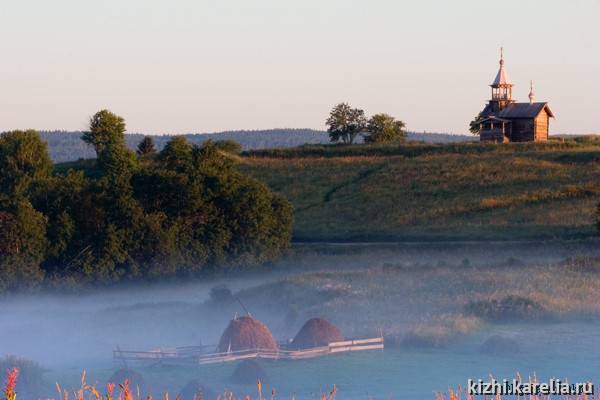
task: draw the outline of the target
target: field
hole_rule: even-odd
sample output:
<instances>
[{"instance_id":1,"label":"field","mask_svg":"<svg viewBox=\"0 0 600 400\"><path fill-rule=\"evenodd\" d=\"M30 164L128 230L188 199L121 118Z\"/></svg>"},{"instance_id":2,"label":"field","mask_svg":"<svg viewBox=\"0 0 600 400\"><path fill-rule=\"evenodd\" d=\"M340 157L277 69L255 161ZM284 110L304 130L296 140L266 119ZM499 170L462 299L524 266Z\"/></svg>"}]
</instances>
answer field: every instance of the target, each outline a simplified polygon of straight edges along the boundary
<instances>
[{"instance_id":1,"label":"field","mask_svg":"<svg viewBox=\"0 0 600 400\"><path fill-rule=\"evenodd\" d=\"M434 399L436 391L465 385L468 378L513 378L516 370L525 376L536 372L542 381L555 377L578 381L598 381L600 302L600 245L594 225L596 208L600 198L600 139L590 137L539 143L498 145L460 144L411 144L403 146L315 146L246 152L236 157L239 167L289 199L295 207L293 250L283 259L254 269L244 268L216 271L197 282L122 286L88 292L7 298L0 306L7 329L0 333L0 354L15 353L34 360L44 368L37 397L55 397L54 381L67 388L80 386L81 371L87 370L87 382L103 385L116 368L111 359L113 349L146 350L178 346L216 344L231 318L246 312L236 298L282 342L291 339L307 319L321 315L337 325L346 338L385 337L385 351L360 352L298 361L258 360L269 376L262 387L265 398L275 386L278 398L319 399L336 384L342 399ZM257 396L255 383L243 384L231 378L237 362L208 366L132 365L148 382L147 393L159 398L167 391L174 397L193 379L207 387L205 400L231 389L236 397ZM55 167L60 172L69 167L90 168L94 165L84 161ZM501 346L487 341L499 336Z\"/></svg>"},{"instance_id":2,"label":"field","mask_svg":"<svg viewBox=\"0 0 600 400\"><path fill-rule=\"evenodd\" d=\"M2 304L5 323L13 328L1 334L2 352L9 350L33 358L46 367L44 396L55 396L54 381L65 387L79 387L81 371L87 370L87 381L102 386L114 370L110 355L117 344L123 349L144 350L173 346L216 343L231 317L245 312L231 296L211 294L211 289L226 284L254 316L266 324L278 340L291 339L308 318L322 315L336 324L347 338L384 334L388 346L382 351L360 352L299 361L259 361L271 379L262 386L265 398L275 386L278 398L318 399L336 383L339 399L433 399L435 391L466 384L466 378L487 378L488 372L499 378L513 378L516 370L526 376L536 371L540 378L568 377L570 381L597 379L595 364L600 355L597 331L600 311L596 293L600 283L598 240L539 243L535 246L507 244L465 244L295 245L293 255L261 272L215 277L213 281L186 285L137 287L78 295L74 298L50 296L41 301L25 297ZM198 367L161 365L131 366L143 375L153 396L159 399L166 390L174 397L189 380L197 379L217 394L227 388L243 398L246 392L256 398L256 385L235 383L230 377L237 363ZM535 306L513 309L511 314L486 314L479 311L509 297L526 299ZM500 354L479 346L494 334L512 339L518 347ZM46 332L42 341L35 331Z\"/></svg>"},{"instance_id":3,"label":"field","mask_svg":"<svg viewBox=\"0 0 600 400\"><path fill-rule=\"evenodd\" d=\"M401 146L306 146L297 148L246 152L240 161L243 169L289 199L295 207L294 240L299 241L492 240L545 239L586 237L596 234L593 225L595 208L600 198L600 141L596 136L579 139L559 140L543 143L529 143L494 145L474 143L446 144L412 144Z\"/></svg>"}]
</instances>

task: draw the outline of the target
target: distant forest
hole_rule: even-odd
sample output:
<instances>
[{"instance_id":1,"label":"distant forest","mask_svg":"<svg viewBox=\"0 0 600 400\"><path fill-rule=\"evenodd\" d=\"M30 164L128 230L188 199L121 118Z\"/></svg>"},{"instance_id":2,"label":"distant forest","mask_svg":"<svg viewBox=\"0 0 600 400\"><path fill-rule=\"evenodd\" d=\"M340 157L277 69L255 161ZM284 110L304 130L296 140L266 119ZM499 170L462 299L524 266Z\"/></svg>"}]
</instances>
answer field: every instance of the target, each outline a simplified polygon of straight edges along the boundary
<instances>
[{"instance_id":1,"label":"distant forest","mask_svg":"<svg viewBox=\"0 0 600 400\"><path fill-rule=\"evenodd\" d=\"M284 148L293 147L305 144L326 144L331 142L328 132L308 129L273 129L271 130L243 131L229 131L216 133L198 134L188 134L182 135L192 144L201 144L208 140L234 140L240 144L243 150L247 150L271 148ZM95 158L96 154L93 147L80 140L83 132L77 131L39 131L40 137L48 142L48 151L51 158L54 162L61 162ZM407 132L407 140L434 143L445 143L471 141L475 140L474 136L435 133L425 133ZM125 143L130 149L135 150L140 142L144 138L144 134L132 133L125 135ZM154 135L152 137L158 151L162 150L167 142L172 139L174 135Z\"/></svg>"}]
</instances>

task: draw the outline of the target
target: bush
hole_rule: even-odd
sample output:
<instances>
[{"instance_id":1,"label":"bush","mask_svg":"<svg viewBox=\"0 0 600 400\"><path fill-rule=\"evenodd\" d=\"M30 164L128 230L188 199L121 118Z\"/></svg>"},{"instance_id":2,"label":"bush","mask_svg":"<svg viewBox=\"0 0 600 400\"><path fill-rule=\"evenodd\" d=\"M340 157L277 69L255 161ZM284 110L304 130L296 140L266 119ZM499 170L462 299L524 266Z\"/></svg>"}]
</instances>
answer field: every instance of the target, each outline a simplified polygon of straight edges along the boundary
<instances>
[{"instance_id":1,"label":"bush","mask_svg":"<svg viewBox=\"0 0 600 400\"><path fill-rule=\"evenodd\" d=\"M210 297L213 302L218 303L225 303L232 302L234 299L233 293L227 285L223 284L218 285L213 287L210 291Z\"/></svg>"},{"instance_id":2,"label":"bush","mask_svg":"<svg viewBox=\"0 0 600 400\"><path fill-rule=\"evenodd\" d=\"M39 364L29 359L15 355L7 355L0 359L0 371L4 372L16 368L19 370L16 388L19 400L36 399L42 395L44 384L42 376L43 370L39 365Z\"/></svg>"},{"instance_id":3,"label":"bush","mask_svg":"<svg viewBox=\"0 0 600 400\"><path fill-rule=\"evenodd\" d=\"M578 252L573 257L565 259L564 265L568 272L600 272L600 259Z\"/></svg>"},{"instance_id":4,"label":"bush","mask_svg":"<svg viewBox=\"0 0 600 400\"><path fill-rule=\"evenodd\" d=\"M231 377L232 382L234 382L238 384L247 385L256 383L259 379L263 383L268 383L270 379L267 373L260 365L257 361L253 360L246 359L241 361L236 367Z\"/></svg>"},{"instance_id":5,"label":"bush","mask_svg":"<svg viewBox=\"0 0 600 400\"><path fill-rule=\"evenodd\" d=\"M115 371L108 380L106 384L113 383L119 384L129 380L129 387L135 391L140 393L143 399L149 392L149 389L142 375L138 372L134 370L127 368L122 368Z\"/></svg>"},{"instance_id":6,"label":"bush","mask_svg":"<svg viewBox=\"0 0 600 400\"><path fill-rule=\"evenodd\" d=\"M518 295L510 295L500 299L494 299L482 300L470 303L465 307L465 311L480 318L492 321L499 321L533 319L538 319L545 315L543 307L537 302L527 297Z\"/></svg>"},{"instance_id":7,"label":"bush","mask_svg":"<svg viewBox=\"0 0 600 400\"><path fill-rule=\"evenodd\" d=\"M216 149L227 153L236 154L240 154L242 150L241 146L237 141L229 139L225 139L227 140L219 140L215 142L214 143Z\"/></svg>"},{"instance_id":8,"label":"bush","mask_svg":"<svg viewBox=\"0 0 600 400\"><path fill-rule=\"evenodd\" d=\"M177 398L183 400L188 400L217 399L218 395L216 391L209 387L201 383L199 379L195 378L187 382L187 384L181 389Z\"/></svg>"}]
</instances>

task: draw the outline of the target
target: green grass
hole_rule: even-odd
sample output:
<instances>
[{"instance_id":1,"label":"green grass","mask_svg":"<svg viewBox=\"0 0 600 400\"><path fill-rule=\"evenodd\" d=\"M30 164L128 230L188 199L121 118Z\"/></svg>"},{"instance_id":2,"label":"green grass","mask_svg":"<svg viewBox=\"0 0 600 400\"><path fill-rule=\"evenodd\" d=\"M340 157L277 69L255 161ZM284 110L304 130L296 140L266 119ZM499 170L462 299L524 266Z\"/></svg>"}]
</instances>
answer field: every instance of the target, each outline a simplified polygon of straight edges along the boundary
<instances>
[{"instance_id":1,"label":"green grass","mask_svg":"<svg viewBox=\"0 0 600 400\"><path fill-rule=\"evenodd\" d=\"M525 143L494 145L467 143L438 145L428 144L412 144L401 146L370 146L364 145L306 146L290 149L276 149L246 152L241 159L241 166L244 171L267 183L272 189L288 198L295 207L294 241L383 241L406 240L474 240L559 239L591 236L597 234L594 225L594 210L600 198L600 141L595 137L572 140L556 140L545 143Z\"/></svg>"}]
</instances>

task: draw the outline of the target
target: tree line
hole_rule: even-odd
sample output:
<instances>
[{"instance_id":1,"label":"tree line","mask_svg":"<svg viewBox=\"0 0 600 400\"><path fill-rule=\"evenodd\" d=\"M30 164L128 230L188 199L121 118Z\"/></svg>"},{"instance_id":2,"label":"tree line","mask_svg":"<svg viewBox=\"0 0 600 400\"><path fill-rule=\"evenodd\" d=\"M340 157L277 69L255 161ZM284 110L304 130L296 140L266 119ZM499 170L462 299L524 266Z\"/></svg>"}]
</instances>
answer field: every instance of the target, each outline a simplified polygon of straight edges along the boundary
<instances>
[{"instance_id":1,"label":"tree line","mask_svg":"<svg viewBox=\"0 0 600 400\"><path fill-rule=\"evenodd\" d=\"M291 240L292 208L286 199L273 193L263 184L239 171L232 156L226 152L239 150L235 143L206 142L201 145L192 145L184 137L174 137L158 153L151 138L146 138L139 144L137 154L125 145L125 120L107 110L101 110L91 118L89 130L82 135L83 141L91 145L97 157L87 169L55 173L45 143L34 130L6 132L0 136L0 291L37 287L45 281L57 285L109 283L116 281L196 276L202 271L237 265L245 266L277 259L288 249Z\"/></svg>"}]
</instances>

